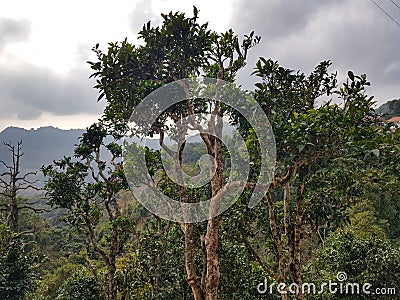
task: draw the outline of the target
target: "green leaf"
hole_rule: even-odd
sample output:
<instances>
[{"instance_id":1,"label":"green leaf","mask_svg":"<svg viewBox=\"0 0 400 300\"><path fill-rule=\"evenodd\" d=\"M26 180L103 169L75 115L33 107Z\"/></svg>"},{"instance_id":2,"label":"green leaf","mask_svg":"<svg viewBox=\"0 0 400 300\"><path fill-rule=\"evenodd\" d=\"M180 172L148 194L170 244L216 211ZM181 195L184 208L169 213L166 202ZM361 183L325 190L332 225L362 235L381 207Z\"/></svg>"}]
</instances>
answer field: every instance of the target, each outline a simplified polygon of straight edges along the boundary
<instances>
[{"instance_id":1,"label":"green leaf","mask_svg":"<svg viewBox=\"0 0 400 300\"><path fill-rule=\"evenodd\" d=\"M355 77L353 72L352 71L348 71L348 77L353 81L354 81L354 77Z\"/></svg>"}]
</instances>

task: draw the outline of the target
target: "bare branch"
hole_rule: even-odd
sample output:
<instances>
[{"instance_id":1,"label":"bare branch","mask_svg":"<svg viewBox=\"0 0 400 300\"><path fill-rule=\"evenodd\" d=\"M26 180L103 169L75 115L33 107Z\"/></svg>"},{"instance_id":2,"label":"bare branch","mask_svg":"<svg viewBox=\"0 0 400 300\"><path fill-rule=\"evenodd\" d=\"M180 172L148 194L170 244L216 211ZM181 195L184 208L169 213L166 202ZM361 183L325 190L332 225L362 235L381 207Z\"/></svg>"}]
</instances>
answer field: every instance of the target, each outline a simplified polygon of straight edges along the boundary
<instances>
[{"instance_id":1,"label":"bare branch","mask_svg":"<svg viewBox=\"0 0 400 300\"><path fill-rule=\"evenodd\" d=\"M86 161L86 166L90 169L92 178L97 182L99 182L98 174L97 176L95 172L95 171L92 165L91 166L91 162L89 158L87 158Z\"/></svg>"},{"instance_id":2,"label":"bare branch","mask_svg":"<svg viewBox=\"0 0 400 300\"><path fill-rule=\"evenodd\" d=\"M0 162L3 166L4 165L5 168L10 169L12 168L8 165L2 160L0 160Z\"/></svg>"},{"instance_id":3,"label":"bare branch","mask_svg":"<svg viewBox=\"0 0 400 300\"><path fill-rule=\"evenodd\" d=\"M10 176L12 175L11 171L9 172L5 172L1 174L0 175L2 177L7 175Z\"/></svg>"},{"instance_id":4,"label":"bare branch","mask_svg":"<svg viewBox=\"0 0 400 300\"><path fill-rule=\"evenodd\" d=\"M33 211L37 213L48 212L54 211L54 209L48 209L40 208L36 208L29 206L19 206L18 208L19 210L24 209L32 210Z\"/></svg>"},{"instance_id":5,"label":"bare branch","mask_svg":"<svg viewBox=\"0 0 400 300\"><path fill-rule=\"evenodd\" d=\"M7 182L0 177L0 184L4 184L4 188L9 187L10 183L8 182Z\"/></svg>"},{"instance_id":6,"label":"bare branch","mask_svg":"<svg viewBox=\"0 0 400 300\"><path fill-rule=\"evenodd\" d=\"M22 190L33 189L38 191L40 190L44 190L41 188L37 187L30 184L26 186L19 185L17 188L17 190Z\"/></svg>"},{"instance_id":7,"label":"bare branch","mask_svg":"<svg viewBox=\"0 0 400 300\"><path fill-rule=\"evenodd\" d=\"M12 196L9 192L5 191L7 192L0 192L0 196L1 195L5 197L12 198Z\"/></svg>"},{"instance_id":8,"label":"bare branch","mask_svg":"<svg viewBox=\"0 0 400 300\"><path fill-rule=\"evenodd\" d=\"M31 235L35 232L34 229L30 229L32 230L28 230L20 232L15 235L15 237L17 237L25 235Z\"/></svg>"},{"instance_id":9,"label":"bare branch","mask_svg":"<svg viewBox=\"0 0 400 300\"><path fill-rule=\"evenodd\" d=\"M164 131L162 129L158 129L157 132L158 132L160 136L159 141L159 143L163 150L167 152L169 155L175 159L176 159L176 155L174 151L170 149L167 145L164 144Z\"/></svg>"},{"instance_id":10,"label":"bare branch","mask_svg":"<svg viewBox=\"0 0 400 300\"><path fill-rule=\"evenodd\" d=\"M16 177L16 180L23 180L29 182L28 178L27 180L26 177L34 175L36 176L37 175L37 171L35 172L28 172L23 175L25 176L20 177ZM38 181L37 178L36 181Z\"/></svg>"}]
</instances>

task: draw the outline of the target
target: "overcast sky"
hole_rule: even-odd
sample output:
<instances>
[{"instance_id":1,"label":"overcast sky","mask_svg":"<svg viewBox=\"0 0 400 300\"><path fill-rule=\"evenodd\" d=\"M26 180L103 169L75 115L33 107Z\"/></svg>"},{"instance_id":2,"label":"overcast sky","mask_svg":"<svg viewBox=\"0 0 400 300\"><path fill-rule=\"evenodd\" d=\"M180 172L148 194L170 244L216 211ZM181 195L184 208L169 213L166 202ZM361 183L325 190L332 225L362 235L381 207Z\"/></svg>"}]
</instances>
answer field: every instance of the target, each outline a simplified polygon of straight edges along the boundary
<instances>
[{"instance_id":1,"label":"overcast sky","mask_svg":"<svg viewBox=\"0 0 400 300\"><path fill-rule=\"evenodd\" d=\"M366 73L372 84L367 93L375 96L378 103L400 97L400 26L393 21L370 0L211 0L150 0L86 1L15 0L2 3L0 14L0 130L10 126L33 128L50 125L62 128L86 128L101 115L104 103L97 103L97 91L92 88L94 82L88 79L91 71L86 61L94 58L91 49L98 42L104 50L109 42L122 41L126 36L131 43L136 43L136 34L145 22L151 19L154 24L160 23L159 13L173 11L192 12L192 6L196 5L200 11L200 21L209 23L211 29L221 32L231 27L239 34L246 34L253 30L262 37L262 42L250 53L249 66L240 73L239 80L247 89L255 79L249 77L255 62L259 56L278 60L281 65L308 73L322 60L330 59L333 63L331 70L339 72L339 78L344 78L349 69L357 73ZM375 0L384 10L400 23L400 9L390 0ZM400 6L400 0L393 1Z\"/></svg>"}]
</instances>

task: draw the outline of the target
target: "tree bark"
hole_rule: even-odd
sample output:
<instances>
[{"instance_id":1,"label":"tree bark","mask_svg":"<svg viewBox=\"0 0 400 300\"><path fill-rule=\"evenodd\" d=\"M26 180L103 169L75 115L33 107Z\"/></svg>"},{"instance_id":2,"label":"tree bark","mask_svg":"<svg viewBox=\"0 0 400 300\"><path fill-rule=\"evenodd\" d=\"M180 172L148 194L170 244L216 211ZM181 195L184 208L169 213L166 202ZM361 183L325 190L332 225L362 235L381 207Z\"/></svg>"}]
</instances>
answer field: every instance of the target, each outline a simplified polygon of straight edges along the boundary
<instances>
[{"instance_id":1,"label":"tree bark","mask_svg":"<svg viewBox=\"0 0 400 300\"><path fill-rule=\"evenodd\" d=\"M17 199L16 190L13 190L12 195L10 209L9 225L12 232L18 232L19 230L19 207Z\"/></svg>"},{"instance_id":2,"label":"tree bark","mask_svg":"<svg viewBox=\"0 0 400 300\"><path fill-rule=\"evenodd\" d=\"M297 194L297 204L296 221L294 235L294 258L293 256L294 264L294 275L293 273L294 281L298 284L299 288L302 284L301 268L301 250L300 246L301 236L303 228L303 216L304 212L303 208L304 190L304 185L302 182L299 186ZM304 299L304 296L301 290L296 297L299 300Z\"/></svg>"},{"instance_id":3,"label":"tree bark","mask_svg":"<svg viewBox=\"0 0 400 300\"><path fill-rule=\"evenodd\" d=\"M206 287L205 298L207 300L216 300L218 295L218 289L220 277L219 263L218 250L218 241L219 221L219 217L215 217L208 221L206 237L205 238L206 252L207 250L206 282L205 289Z\"/></svg>"},{"instance_id":4,"label":"tree bark","mask_svg":"<svg viewBox=\"0 0 400 300\"><path fill-rule=\"evenodd\" d=\"M205 298L207 300L217 300L218 296L218 291L220 276L218 249L218 244L219 240L218 238L220 218L219 219L218 213L221 199L217 197L212 202L211 200L209 215L209 219L207 225L207 230L205 238L205 242L207 258L207 264L206 281L205 289L206 287ZM223 174L222 151L222 145L220 140L216 138L213 138L214 142L214 155L216 162L216 172L211 181L212 197L215 197L223 186ZM222 133L222 129L217 123L217 129L218 133Z\"/></svg>"},{"instance_id":5,"label":"tree bark","mask_svg":"<svg viewBox=\"0 0 400 300\"><path fill-rule=\"evenodd\" d=\"M187 279L189 286L190 286L195 300L204 300L204 297L201 285L201 281L197 274L195 261L194 254L194 229L192 223L182 224L181 227L184 233L185 239L185 266L187 275Z\"/></svg>"}]
</instances>

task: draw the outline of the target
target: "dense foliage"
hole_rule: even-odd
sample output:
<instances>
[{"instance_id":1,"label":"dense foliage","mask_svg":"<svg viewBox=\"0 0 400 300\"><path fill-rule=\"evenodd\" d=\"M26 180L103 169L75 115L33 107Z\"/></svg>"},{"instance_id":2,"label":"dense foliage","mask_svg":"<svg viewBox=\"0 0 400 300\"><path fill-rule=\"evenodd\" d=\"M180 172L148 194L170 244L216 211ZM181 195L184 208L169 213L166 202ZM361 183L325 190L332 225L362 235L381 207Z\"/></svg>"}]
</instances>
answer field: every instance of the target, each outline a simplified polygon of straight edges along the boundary
<instances>
[{"instance_id":1,"label":"dense foliage","mask_svg":"<svg viewBox=\"0 0 400 300\"><path fill-rule=\"evenodd\" d=\"M39 278L38 266L41 261L41 255L35 251L29 251L26 240L21 235L13 232L5 225L0 225L0 298L6 300L17 300L24 299L24 296L34 288L35 280Z\"/></svg>"}]
</instances>

